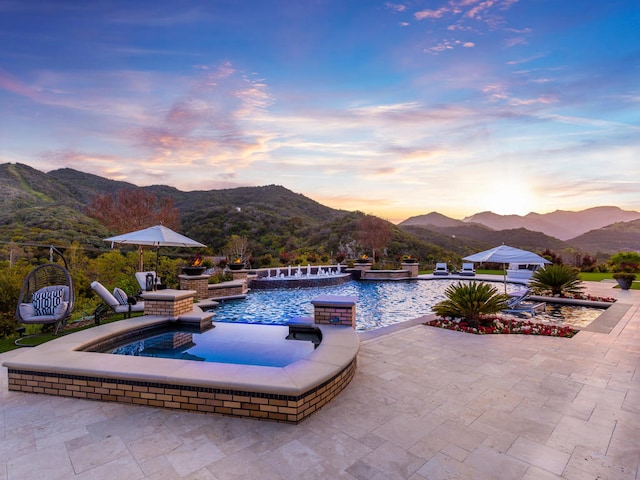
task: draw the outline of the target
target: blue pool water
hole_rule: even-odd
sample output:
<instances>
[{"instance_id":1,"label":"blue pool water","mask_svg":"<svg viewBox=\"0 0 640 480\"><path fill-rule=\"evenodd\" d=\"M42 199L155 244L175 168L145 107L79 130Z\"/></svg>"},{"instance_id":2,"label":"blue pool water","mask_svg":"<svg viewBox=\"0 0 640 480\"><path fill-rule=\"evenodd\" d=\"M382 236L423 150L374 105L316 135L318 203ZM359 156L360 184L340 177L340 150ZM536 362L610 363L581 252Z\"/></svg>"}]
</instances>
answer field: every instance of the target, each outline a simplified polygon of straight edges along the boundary
<instances>
[{"instance_id":1,"label":"blue pool water","mask_svg":"<svg viewBox=\"0 0 640 480\"><path fill-rule=\"evenodd\" d=\"M175 330L158 333L113 349L108 349L109 353L125 355L167 358L208 362L284 367L306 356L314 350L315 346L312 341L296 340L288 340L289 328L281 325L264 325L230 324L219 323L214 328L202 333L197 333Z\"/></svg>"},{"instance_id":2,"label":"blue pool water","mask_svg":"<svg viewBox=\"0 0 640 480\"><path fill-rule=\"evenodd\" d=\"M356 330L365 331L413 319L432 312L432 306L446 298L444 292L448 286L460 280L439 279L439 280L392 281L353 281L337 286L310 288L259 290L251 291L245 299L224 302L215 308L216 315L213 319L217 322L229 322L275 324L285 324L292 318L299 316L313 317L312 299L321 295L337 295L356 296L358 300L356 306ZM507 284L507 292L522 289L521 285ZM499 292L504 288L502 283L494 283Z\"/></svg>"}]
</instances>

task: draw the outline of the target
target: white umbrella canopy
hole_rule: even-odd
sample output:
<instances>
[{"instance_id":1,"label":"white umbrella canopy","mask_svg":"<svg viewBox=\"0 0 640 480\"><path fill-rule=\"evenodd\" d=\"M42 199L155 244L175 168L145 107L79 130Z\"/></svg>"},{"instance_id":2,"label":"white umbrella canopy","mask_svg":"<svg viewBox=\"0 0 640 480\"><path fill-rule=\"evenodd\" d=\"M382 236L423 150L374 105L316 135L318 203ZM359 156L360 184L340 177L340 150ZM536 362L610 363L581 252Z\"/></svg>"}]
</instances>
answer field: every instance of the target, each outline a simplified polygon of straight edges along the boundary
<instances>
[{"instance_id":1,"label":"white umbrella canopy","mask_svg":"<svg viewBox=\"0 0 640 480\"><path fill-rule=\"evenodd\" d=\"M475 263L485 263L490 262L503 264L503 278L506 294L506 273L505 264L511 263L542 264L546 264L553 263L538 255L529 251L520 249L503 244L497 247L468 256L462 259L468 261Z\"/></svg>"},{"instance_id":2,"label":"white umbrella canopy","mask_svg":"<svg viewBox=\"0 0 640 480\"><path fill-rule=\"evenodd\" d=\"M138 245L140 248L140 259L139 270L143 271L142 258L142 246L163 247L206 247L206 245L191 239L172 230L162 225L157 225L148 228L103 239L112 242L112 247L114 243Z\"/></svg>"},{"instance_id":3,"label":"white umbrella canopy","mask_svg":"<svg viewBox=\"0 0 640 480\"><path fill-rule=\"evenodd\" d=\"M476 263L485 263L489 262L506 264L507 263L527 263L532 264L551 263L550 261L532 252L505 245L501 245L491 249L462 258L465 260Z\"/></svg>"}]
</instances>

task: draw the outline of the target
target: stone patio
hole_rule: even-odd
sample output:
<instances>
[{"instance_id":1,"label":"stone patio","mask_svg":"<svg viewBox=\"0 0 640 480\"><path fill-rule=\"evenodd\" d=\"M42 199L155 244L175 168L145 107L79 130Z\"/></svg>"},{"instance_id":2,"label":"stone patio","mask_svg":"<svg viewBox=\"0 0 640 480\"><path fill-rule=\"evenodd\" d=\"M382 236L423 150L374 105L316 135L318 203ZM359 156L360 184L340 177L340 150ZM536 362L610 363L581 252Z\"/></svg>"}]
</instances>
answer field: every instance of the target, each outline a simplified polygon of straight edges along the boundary
<instances>
[{"instance_id":1,"label":"stone patio","mask_svg":"<svg viewBox=\"0 0 640 480\"><path fill-rule=\"evenodd\" d=\"M358 369L352 383L331 403L299 425L291 425L14 392L8 392L6 368L0 374L0 480L49 479L171 479L214 480L241 479L437 479L541 479L637 479L640 454L640 291L622 292L609 283L588 283L588 293L617 297L619 302L631 305L609 333L583 331L571 339L511 335L477 336L417 325L385 330L382 335L362 335ZM0 363L14 355L15 351L0 355Z\"/></svg>"}]
</instances>

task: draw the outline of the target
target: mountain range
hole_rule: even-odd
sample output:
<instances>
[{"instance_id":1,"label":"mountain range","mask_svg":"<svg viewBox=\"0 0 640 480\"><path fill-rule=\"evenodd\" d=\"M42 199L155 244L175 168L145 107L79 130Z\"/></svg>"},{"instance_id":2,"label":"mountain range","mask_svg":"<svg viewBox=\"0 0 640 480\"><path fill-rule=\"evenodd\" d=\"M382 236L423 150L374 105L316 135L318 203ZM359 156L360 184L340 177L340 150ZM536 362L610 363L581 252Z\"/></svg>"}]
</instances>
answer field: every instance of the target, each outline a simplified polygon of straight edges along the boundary
<instances>
[{"instance_id":1,"label":"mountain range","mask_svg":"<svg viewBox=\"0 0 640 480\"><path fill-rule=\"evenodd\" d=\"M458 227L470 224L478 224L483 225L493 230L505 230L523 228L531 231L538 232L566 241L577 237L593 230L597 230L619 222L629 222L640 219L640 212L623 210L618 207L610 206L601 206L578 211L569 211L557 210L547 214L531 213L524 216L514 215L499 215L492 212L486 212L478 213L460 220L450 218L436 212L412 217L400 223L401 226L426 226L430 225L438 227Z\"/></svg>"},{"instance_id":2,"label":"mountain range","mask_svg":"<svg viewBox=\"0 0 640 480\"><path fill-rule=\"evenodd\" d=\"M5 163L0 166L0 242L70 243L75 240L102 250L105 246L103 239L113 233L85 213L85 208L97 194L113 193L122 188L142 188L160 199L171 198L179 211L182 225L181 232L220 251L231 235L242 235L253 240L255 254L276 256L283 251L310 251L334 253L353 243L358 222L365 214L333 209L283 187L275 185L218 190L183 192L173 187L162 185L138 187L130 183L111 180L65 167L45 174L26 165ZM397 225L389 225L395 235L389 250L396 254L410 253L426 259L447 259L462 256L503 243L535 251L549 249L559 252L582 252L603 257L620 250L640 250L640 213L608 206L593 208L577 212L559 211L546 214L531 213L525 216L509 215L505 216L484 212L459 220L434 212L409 218Z\"/></svg>"}]
</instances>

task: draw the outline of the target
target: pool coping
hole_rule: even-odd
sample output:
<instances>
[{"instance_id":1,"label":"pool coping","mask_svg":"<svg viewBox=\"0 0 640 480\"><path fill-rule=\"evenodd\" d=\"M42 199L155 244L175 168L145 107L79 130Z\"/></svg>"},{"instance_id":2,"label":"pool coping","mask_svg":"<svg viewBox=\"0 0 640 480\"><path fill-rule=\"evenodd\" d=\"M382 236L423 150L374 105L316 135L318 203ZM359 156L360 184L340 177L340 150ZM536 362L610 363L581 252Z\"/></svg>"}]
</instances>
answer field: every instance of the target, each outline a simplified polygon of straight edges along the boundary
<instances>
[{"instance_id":1,"label":"pool coping","mask_svg":"<svg viewBox=\"0 0 640 480\"><path fill-rule=\"evenodd\" d=\"M8 369L10 389L15 390L129 403L136 403L241 416L248 416L297 423L335 396L348 384L354 374L360 338L351 327L331 325L315 325L322 333L322 343L306 357L284 367L275 367L203 362L188 360L123 356L86 351L82 349L113 336L145 328L173 323L174 319L158 316L142 316L107 324L64 336L20 353L2 364Z\"/></svg>"}]
</instances>

